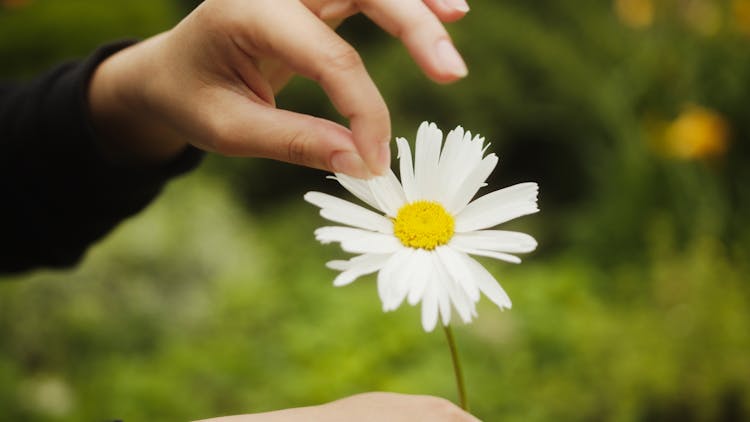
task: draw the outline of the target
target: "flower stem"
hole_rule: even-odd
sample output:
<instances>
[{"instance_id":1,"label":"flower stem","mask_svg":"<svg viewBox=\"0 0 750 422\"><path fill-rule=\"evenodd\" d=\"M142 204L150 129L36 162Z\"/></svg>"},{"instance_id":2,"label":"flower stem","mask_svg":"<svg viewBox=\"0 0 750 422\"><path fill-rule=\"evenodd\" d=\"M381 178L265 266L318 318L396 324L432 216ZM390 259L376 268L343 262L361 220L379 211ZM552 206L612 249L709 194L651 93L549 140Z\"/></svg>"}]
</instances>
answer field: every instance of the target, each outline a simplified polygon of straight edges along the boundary
<instances>
[{"instance_id":1,"label":"flower stem","mask_svg":"<svg viewBox=\"0 0 750 422\"><path fill-rule=\"evenodd\" d=\"M459 404L462 409L469 411L465 387L463 377L463 375L453 334L450 326L444 325L444 330L448 344L450 350L456 384L458 392Z\"/></svg>"}]
</instances>

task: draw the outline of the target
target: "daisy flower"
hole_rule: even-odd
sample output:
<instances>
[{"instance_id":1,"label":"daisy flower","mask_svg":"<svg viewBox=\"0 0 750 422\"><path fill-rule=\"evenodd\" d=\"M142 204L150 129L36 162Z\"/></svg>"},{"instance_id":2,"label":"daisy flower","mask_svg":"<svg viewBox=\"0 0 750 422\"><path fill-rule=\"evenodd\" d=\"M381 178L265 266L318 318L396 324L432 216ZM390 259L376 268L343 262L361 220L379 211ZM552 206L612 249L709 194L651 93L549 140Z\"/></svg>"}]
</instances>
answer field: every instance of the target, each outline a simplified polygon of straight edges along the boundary
<instances>
[{"instance_id":1,"label":"daisy flower","mask_svg":"<svg viewBox=\"0 0 750 422\"><path fill-rule=\"evenodd\" d=\"M334 286L344 286L364 275L377 272L377 288L385 312L395 310L405 301L412 305L422 304L422 324L425 331L432 331L440 318L444 327L449 325L453 308L461 320L468 323L476 316L476 305L482 293L500 308L511 308L511 300L493 276L470 255L493 258L518 264L521 260L513 254L533 251L537 244L534 238L523 233L490 229L495 226L521 216L537 212L537 183L522 183L489 193L472 201L498 162L496 154L485 155L487 147L482 136L474 136L460 126L449 132L443 146L443 134L434 123L423 122L417 132L413 166L411 149L406 138L397 138L401 181L390 171L382 176L366 180L336 173L335 179L346 189L372 209L320 192L307 192L305 200L319 207L321 216L328 220L345 225L322 227L315 231L316 239L322 243L338 242L344 251L358 255L348 260L335 260L327 263L327 267L341 272L334 280Z\"/></svg>"}]
</instances>

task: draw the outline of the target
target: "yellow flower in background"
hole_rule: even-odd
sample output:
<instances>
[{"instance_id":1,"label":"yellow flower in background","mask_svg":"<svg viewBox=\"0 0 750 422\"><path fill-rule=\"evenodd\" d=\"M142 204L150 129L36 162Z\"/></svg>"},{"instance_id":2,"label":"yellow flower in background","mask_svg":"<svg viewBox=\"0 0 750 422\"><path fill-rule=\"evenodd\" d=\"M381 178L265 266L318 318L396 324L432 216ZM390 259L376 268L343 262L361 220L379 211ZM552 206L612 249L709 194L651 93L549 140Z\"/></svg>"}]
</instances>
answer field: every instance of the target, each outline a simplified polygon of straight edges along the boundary
<instances>
[{"instance_id":1,"label":"yellow flower in background","mask_svg":"<svg viewBox=\"0 0 750 422\"><path fill-rule=\"evenodd\" d=\"M523 233L489 229L521 216L537 212L537 183L523 183L493 192L472 200L496 166L498 159L494 154L484 156L487 147L482 137L475 136L459 127L449 132L443 146L443 135L436 125L423 122L417 132L414 165L408 140L397 138L401 180L391 171L386 175L367 180L336 174L335 179L345 188L377 212L333 196L318 192L308 192L304 199L321 208L320 213L324 218L347 226L322 227L315 231L316 239L323 243L339 242L344 251L359 254L351 259L331 261L326 266L341 272L334 280L334 286L348 285L361 276L377 272L377 284L384 311L396 310L405 300L412 305L422 303L422 324L425 331L433 331L440 317L444 326L450 325L452 307L464 322L470 322L476 314L476 305L482 293L502 309L511 307L511 300L492 275L470 255L482 256L520 264L520 259L512 254L532 252L538 244L531 236Z\"/></svg>"},{"instance_id":2,"label":"yellow flower in background","mask_svg":"<svg viewBox=\"0 0 750 422\"><path fill-rule=\"evenodd\" d=\"M673 121L666 127L663 137L664 141L663 150L667 155L683 159L705 159L724 155L728 149L729 129L728 124L724 117L715 111L702 107L693 105L688 107Z\"/></svg>"},{"instance_id":3,"label":"yellow flower in background","mask_svg":"<svg viewBox=\"0 0 750 422\"><path fill-rule=\"evenodd\" d=\"M614 0L614 10L620 21L631 28L638 29L649 27L653 22L655 13L654 12L654 5L652 0Z\"/></svg>"},{"instance_id":4,"label":"yellow flower in background","mask_svg":"<svg viewBox=\"0 0 750 422\"><path fill-rule=\"evenodd\" d=\"M735 26L738 31L746 35L750 35L750 0L732 0L732 11L734 23Z\"/></svg>"}]
</instances>

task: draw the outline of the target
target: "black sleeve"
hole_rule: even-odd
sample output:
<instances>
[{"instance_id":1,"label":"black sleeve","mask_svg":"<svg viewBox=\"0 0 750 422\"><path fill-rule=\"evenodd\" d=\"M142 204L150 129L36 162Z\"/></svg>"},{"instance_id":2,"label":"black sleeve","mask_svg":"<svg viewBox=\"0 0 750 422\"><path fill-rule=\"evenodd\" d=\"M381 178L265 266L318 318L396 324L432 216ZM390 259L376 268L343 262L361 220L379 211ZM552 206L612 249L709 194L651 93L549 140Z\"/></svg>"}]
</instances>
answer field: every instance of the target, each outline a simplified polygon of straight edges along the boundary
<instances>
[{"instance_id":1,"label":"black sleeve","mask_svg":"<svg viewBox=\"0 0 750 422\"><path fill-rule=\"evenodd\" d=\"M158 193L168 180L197 166L202 156L199 150L189 147L172 161L159 167L139 167L125 166L108 160L96 147L103 140L97 140L88 118L87 97L88 83L96 66L110 55L131 44L124 42L102 47L83 62L65 64L28 83L0 85L0 273L17 272L40 267L59 267L73 265L83 256L88 246L102 237L119 222L143 209Z\"/></svg>"}]
</instances>

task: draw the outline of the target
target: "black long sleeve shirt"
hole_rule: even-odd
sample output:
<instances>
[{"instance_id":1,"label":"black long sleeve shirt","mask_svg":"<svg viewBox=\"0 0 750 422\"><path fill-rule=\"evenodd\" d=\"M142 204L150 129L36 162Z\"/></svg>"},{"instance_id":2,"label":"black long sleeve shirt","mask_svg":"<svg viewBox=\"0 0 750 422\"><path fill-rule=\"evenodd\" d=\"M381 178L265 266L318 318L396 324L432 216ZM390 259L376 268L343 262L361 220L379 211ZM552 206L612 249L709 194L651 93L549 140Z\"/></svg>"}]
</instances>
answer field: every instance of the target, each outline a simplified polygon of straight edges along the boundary
<instances>
[{"instance_id":1,"label":"black long sleeve shirt","mask_svg":"<svg viewBox=\"0 0 750 422\"><path fill-rule=\"evenodd\" d=\"M119 164L105 157L99 149L102 140L96 137L89 121L86 96L89 81L97 65L110 55L130 44L123 42L102 47L82 62L64 64L27 83L0 83L0 273L18 272L41 267L60 267L73 265L82 257L88 246L102 237L122 220L140 211L156 196L167 181L195 167L203 156L199 150L188 148L171 162L158 167L135 167Z\"/></svg>"}]
</instances>

